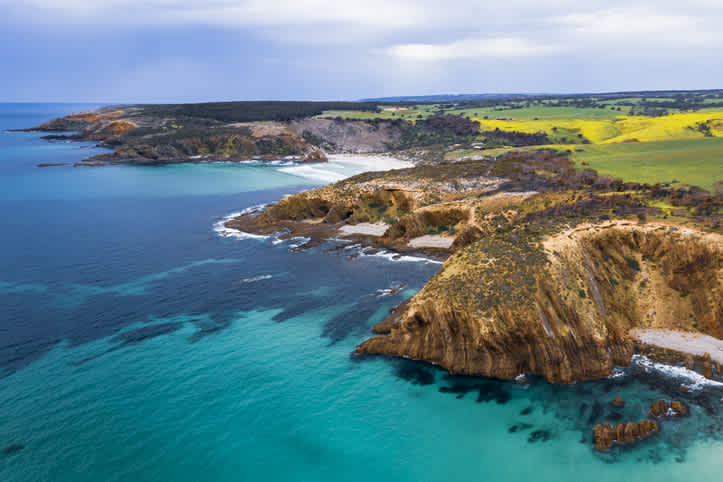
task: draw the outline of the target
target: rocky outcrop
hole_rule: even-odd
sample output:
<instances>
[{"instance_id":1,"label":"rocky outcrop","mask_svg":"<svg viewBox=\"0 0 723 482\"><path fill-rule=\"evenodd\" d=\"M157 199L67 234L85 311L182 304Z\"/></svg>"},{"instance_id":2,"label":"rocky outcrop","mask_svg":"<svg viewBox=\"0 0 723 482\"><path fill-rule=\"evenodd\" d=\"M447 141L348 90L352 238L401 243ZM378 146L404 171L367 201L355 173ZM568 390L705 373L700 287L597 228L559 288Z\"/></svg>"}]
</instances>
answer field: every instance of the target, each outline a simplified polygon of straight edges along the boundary
<instances>
[{"instance_id":1,"label":"rocky outcrop","mask_svg":"<svg viewBox=\"0 0 723 482\"><path fill-rule=\"evenodd\" d=\"M114 122L114 120L119 118L124 115L124 111L115 109L109 109L105 108L98 111L74 113L67 116L54 119L35 127L19 130L23 131L54 132L73 132L91 128L93 126L101 127Z\"/></svg>"},{"instance_id":2,"label":"rocky outcrop","mask_svg":"<svg viewBox=\"0 0 723 482\"><path fill-rule=\"evenodd\" d=\"M654 418L658 418L663 416L667 414L669 407L668 403L664 400L659 400L652 403L649 412L650 416Z\"/></svg>"},{"instance_id":3,"label":"rocky outcrop","mask_svg":"<svg viewBox=\"0 0 723 482\"><path fill-rule=\"evenodd\" d=\"M616 444L622 445L634 443L654 435L659 430L658 425L655 421L644 420L639 422L632 422L624 423L613 426L606 422L602 424L596 425L593 429L593 436L595 448L601 451L606 451Z\"/></svg>"},{"instance_id":4,"label":"rocky outcrop","mask_svg":"<svg viewBox=\"0 0 723 482\"><path fill-rule=\"evenodd\" d=\"M307 163L323 162L327 162L328 158L324 152L320 149L316 149L314 150L310 150L304 157L302 162Z\"/></svg>"},{"instance_id":5,"label":"rocky outcrop","mask_svg":"<svg viewBox=\"0 0 723 482\"><path fill-rule=\"evenodd\" d=\"M649 415L654 418L669 417L678 417L687 415L688 409L684 403L679 401L673 401L669 403L665 400L661 399L652 403L649 411Z\"/></svg>"},{"instance_id":6,"label":"rocky outcrop","mask_svg":"<svg viewBox=\"0 0 723 482\"><path fill-rule=\"evenodd\" d=\"M331 152L346 153L372 153L389 151L390 147L399 142L402 133L399 125L389 121L353 121L338 119L307 118L292 121L288 123L288 127L301 135L306 139L315 139L319 146Z\"/></svg>"},{"instance_id":7,"label":"rocky outcrop","mask_svg":"<svg viewBox=\"0 0 723 482\"><path fill-rule=\"evenodd\" d=\"M710 354L706 352L703 357L702 370L703 374L706 378L713 379L713 363L712 365Z\"/></svg>"},{"instance_id":8,"label":"rocky outcrop","mask_svg":"<svg viewBox=\"0 0 723 482\"><path fill-rule=\"evenodd\" d=\"M720 302L723 276L723 236L716 234L656 224L641 225L629 222L609 222L595 225L583 225L551 235L528 226L486 237L453 255L438 274L411 300L388 335L375 337L358 346L357 353L394 355L433 362L454 373L511 379L524 372L539 375L554 383L607 376L615 365L628 365L634 346L626 333L633 327L675 328L685 331L698 330L719 338L723 335L723 307Z\"/></svg>"},{"instance_id":9,"label":"rocky outcrop","mask_svg":"<svg viewBox=\"0 0 723 482\"><path fill-rule=\"evenodd\" d=\"M688 414L688 408L683 402L677 401L672 401L671 404L671 409L676 416L684 416Z\"/></svg>"}]
</instances>

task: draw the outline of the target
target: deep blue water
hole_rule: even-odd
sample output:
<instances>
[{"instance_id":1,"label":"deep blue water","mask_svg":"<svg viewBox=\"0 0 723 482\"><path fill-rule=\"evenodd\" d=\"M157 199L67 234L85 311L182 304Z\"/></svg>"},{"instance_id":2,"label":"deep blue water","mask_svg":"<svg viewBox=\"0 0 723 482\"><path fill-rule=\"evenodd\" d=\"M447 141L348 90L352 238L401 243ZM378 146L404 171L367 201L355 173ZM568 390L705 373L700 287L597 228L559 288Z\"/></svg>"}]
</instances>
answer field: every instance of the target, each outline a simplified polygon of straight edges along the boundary
<instances>
[{"instance_id":1,"label":"deep blue water","mask_svg":"<svg viewBox=\"0 0 723 482\"><path fill-rule=\"evenodd\" d=\"M569 481L719 479L722 467L720 386L706 386L680 398L677 388L683 380L635 366L614 379L559 387L536 380L523 384L450 376L427 365L401 360L351 358L354 347L371 334L368 329L392 307L415 293L439 268L438 264L358 256L334 243L307 250L294 250L292 242L223 238L212 228L225 215L317 184L286 169L271 166L206 164L165 167L36 168L38 162L73 162L100 151L91 144L45 142L37 133L0 133L0 480L369 480L512 480ZM691 404L692 417L664 423L660 436L638 446L601 455L591 450L590 431L595 422L644 419L651 400L674 396ZM36 125L55 116L96 107L64 104L0 104L0 130ZM623 410L614 410L607 402L619 394L628 402ZM404 292L385 298L380 290L407 283Z\"/></svg>"}]
</instances>

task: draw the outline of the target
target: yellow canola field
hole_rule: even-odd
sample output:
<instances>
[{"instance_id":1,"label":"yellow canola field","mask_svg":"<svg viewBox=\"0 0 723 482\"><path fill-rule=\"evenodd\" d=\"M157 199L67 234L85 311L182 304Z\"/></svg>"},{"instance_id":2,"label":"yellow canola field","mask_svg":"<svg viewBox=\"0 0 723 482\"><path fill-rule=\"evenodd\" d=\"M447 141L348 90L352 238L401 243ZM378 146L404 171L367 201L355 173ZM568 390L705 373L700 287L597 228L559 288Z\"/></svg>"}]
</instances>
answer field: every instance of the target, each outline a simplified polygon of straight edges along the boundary
<instances>
[{"instance_id":1,"label":"yellow canola field","mask_svg":"<svg viewBox=\"0 0 723 482\"><path fill-rule=\"evenodd\" d=\"M577 134L581 134L593 143L599 144L633 142L647 142L704 138L705 134L698 129L699 124L705 124L713 137L723 137L723 112L696 112L694 113L680 113L657 117L631 116L618 116L609 120L591 120L581 119L559 120L515 120L473 119L479 122L483 131L497 129L529 133L544 132L550 135L566 135L572 138Z\"/></svg>"}]
</instances>

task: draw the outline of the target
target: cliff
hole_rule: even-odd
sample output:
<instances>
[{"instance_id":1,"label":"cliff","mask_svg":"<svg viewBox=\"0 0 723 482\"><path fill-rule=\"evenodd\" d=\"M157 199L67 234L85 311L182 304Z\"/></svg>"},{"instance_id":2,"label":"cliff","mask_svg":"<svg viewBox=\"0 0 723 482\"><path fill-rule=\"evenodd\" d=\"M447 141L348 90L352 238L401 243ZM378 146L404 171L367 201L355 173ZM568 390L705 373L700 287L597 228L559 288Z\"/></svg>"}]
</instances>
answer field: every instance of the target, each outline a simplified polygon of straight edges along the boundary
<instances>
[{"instance_id":1,"label":"cliff","mask_svg":"<svg viewBox=\"0 0 723 482\"><path fill-rule=\"evenodd\" d=\"M685 331L700 331L718 338L723 337L723 308L720 303L723 278L723 237L718 234L660 224L639 224L621 221L584 225L550 235L534 226L525 226L484 238L453 255L438 274L401 310L395 312L385 326L390 334L372 338L361 345L356 352L401 356L433 362L455 373L511 379L524 372L542 376L554 383L607 376L614 365L628 365L634 346L627 334L634 327L675 328Z\"/></svg>"}]
</instances>

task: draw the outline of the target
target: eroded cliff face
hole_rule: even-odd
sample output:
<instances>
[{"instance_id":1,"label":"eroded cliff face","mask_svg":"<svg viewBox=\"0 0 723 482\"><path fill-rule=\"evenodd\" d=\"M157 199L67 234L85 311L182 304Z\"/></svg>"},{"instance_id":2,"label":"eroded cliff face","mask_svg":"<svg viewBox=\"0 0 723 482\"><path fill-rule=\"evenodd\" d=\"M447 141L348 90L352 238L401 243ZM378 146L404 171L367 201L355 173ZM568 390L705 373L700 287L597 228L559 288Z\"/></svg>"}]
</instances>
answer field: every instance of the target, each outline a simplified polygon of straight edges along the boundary
<instances>
[{"instance_id":1,"label":"eroded cliff face","mask_svg":"<svg viewBox=\"0 0 723 482\"><path fill-rule=\"evenodd\" d=\"M550 229L542 230L530 225L485 237L453 255L438 274L406 305L384 322L387 335L377 336L363 343L356 352L410 357L438 364L454 373L513 379L523 371L542 376L554 383L607 376L615 365L628 365L634 346L627 333L632 327L674 328L684 331L699 331L719 338L723 337L723 307L720 300L723 280L723 235L660 224L637 224L626 220L579 226L550 235Z\"/></svg>"}]
</instances>

